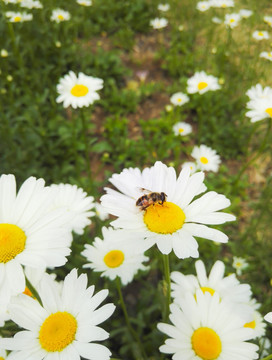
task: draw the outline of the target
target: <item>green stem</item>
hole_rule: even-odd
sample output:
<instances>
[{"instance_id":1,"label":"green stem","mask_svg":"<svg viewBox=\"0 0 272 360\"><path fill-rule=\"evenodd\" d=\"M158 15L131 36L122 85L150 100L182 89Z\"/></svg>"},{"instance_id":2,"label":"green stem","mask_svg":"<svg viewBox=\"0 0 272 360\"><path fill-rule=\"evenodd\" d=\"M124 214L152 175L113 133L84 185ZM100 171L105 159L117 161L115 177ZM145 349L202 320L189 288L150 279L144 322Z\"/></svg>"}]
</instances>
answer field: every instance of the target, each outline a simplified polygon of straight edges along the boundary
<instances>
[{"instance_id":1,"label":"green stem","mask_svg":"<svg viewBox=\"0 0 272 360\"><path fill-rule=\"evenodd\" d=\"M77 180L81 179L80 178L80 172L78 156L77 151L77 118L74 116L72 116L72 134L73 138L72 139L73 143L73 147L74 159L76 172Z\"/></svg>"},{"instance_id":2,"label":"green stem","mask_svg":"<svg viewBox=\"0 0 272 360\"><path fill-rule=\"evenodd\" d=\"M90 183L92 183L91 174L90 159L89 155L88 136L88 128L86 119L84 111L81 107L80 109L81 121L82 121L83 135L85 147L85 153L86 167L88 179Z\"/></svg>"},{"instance_id":3,"label":"green stem","mask_svg":"<svg viewBox=\"0 0 272 360\"><path fill-rule=\"evenodd\" d=\"M266 146L270 131L271 127L272 120L270 117L268 120L268 124L267 128L266 133L257 151L253 157L247 162L245 164L241 169L240 171L234 180L233 185L233 189L236 189L236 187L241 177L249 166L254 163L257 158L261 155Z\"/></svg>"},{"instance_id":4,"label":"green stem","mask_svg":"<svg viewBox=\"0 0 272 360\"><path fill-rule=\"evenodd\" d=\"M29 290L30 290L33 295L37 300L40 304L42 307L43 305L41 299L37 291L33 285L31 283L27 277L25 276L26 281L26 285Z\"/></svg>"},{"instance_id":5,"label":"green stem","mask_svg":"<svg viewBox=\"0 0 272 360\"><path fill-rule=\"evenodd\" d=\"M14 56L16 57L19 69L23 67L23 63L22 58L16 43L15 35L12 23L9 20L8 22L8 28L12 44L13 48Z\"/></svg>"},{"instance_id":6,"label":"green stem","mask_svg":"<svg viewBox=\"0 0 272 360\"><path fill-rule=\"evenodd\" d=\"M272 358L272 354L268 355L267 357L260 359L263 360L271 360Z\"/></svg>"},{"instance_id":7,"label":"green stem","mask_svg":"<svg viewBox=\"0 0 272 360\"><path fill-rule=\"evenodd\" d=\"M116 279L116 283L117 289L119 296L121 307L125 318L126 324L132 336L138 344L143 356L143 359L147 359L147 356L143 347L141 340L138 335L136 331L133 328L130 321L126 307L122 293L121 288L120 279L118 276Z\"/></svg>"},{"instance_id":8,"label":"green stem","mask_svg":"<svg viewBox=\"0 0 272 360\"><path fill-rule=\"evenodd\" d=\"M163 280L165 281L166 293L165 313L164 320L167 321L169 316L171 299L171 287L170 272L169 259L169 255L167 255L163 254L164 275L165 279Z\"/></svg>"}]
</instances>

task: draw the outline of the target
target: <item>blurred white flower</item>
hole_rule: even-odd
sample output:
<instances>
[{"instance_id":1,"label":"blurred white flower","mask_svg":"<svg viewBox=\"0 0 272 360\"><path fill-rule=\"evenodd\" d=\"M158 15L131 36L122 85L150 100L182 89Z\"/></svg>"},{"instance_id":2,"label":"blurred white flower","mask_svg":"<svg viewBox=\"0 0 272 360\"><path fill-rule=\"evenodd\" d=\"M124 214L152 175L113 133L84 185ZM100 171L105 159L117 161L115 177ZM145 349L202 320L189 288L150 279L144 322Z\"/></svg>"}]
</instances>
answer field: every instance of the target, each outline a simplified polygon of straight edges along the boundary
<instances>
[{"instance_id":1,"label":"blurred white flower","mask_svg":"<svg viewBox=\"0 0 272 360\"><path fill-rule=\"evenodd\" d=\"M225 15L224 24L228 27L232 28L236 27L239 23L241 19L241 15L237 13L233 13L231 14L227 14Z\"/></svg>"},{"instance_id":2,"label":"blurred white flower","mask_svg":"<svg viewBox=\"0 0 272 360\"><path fill-rule=\"evenodd\" d=\"M261 31L257 30L253 32L252 37L257 40L269 39L269 35L267 31Z\"/></svg>"},{"instance_id":3,"label":"blurred white flower","mask_svg":"<svg viewBox=\"0 0 272 360\"><path fill-rule=\"evenodd\" d=\"M168 4L159 4L158 6L158 10L165 12L169 10L170 9L170 5Z\"/></svg>"},{"instance_id":4,"label":"blurred white flower","mask_svg":"<svg viewBox=\"0 0 272 360\"><path fill-rule=\"evenodd\" d=\"M173 130L175 135L178 136L185 136L191 133L192 131L192 126L190 124L183 122L179 122L175 124L174 123Z\"/></svg>"},{"instance_id":5,"label":"blurred white flower","mask_svg":"<svg viewBox=\"0 0 272 360\"><path fill-rule=\"evenodd\" d=\"M150 21L150 25L155 29L160 29L166 27L168 24L168 20L164 18L156 18Z\"/></svg>"},{"instance_id":6,"label":"blurred white flower","mask_svg":"<svg viewBox=\"0 0 272 360\"><path fill-rule=\"evenodd\" d=\"M181 92L176 92L178 93L173 94L170 99L170 101L173 105L177 106L181 106L188 102L189 102L189 97L185 94Z\"/></svg>"},{"instance_id":7,"label":"blurred white flower","mask_svg":"<svg viewBox=\"0 0 272 360\"><path fill-rule=\"evenodd\" d=\"M239 277L242 273L242 271L248 267L248 263L247 262L244 258L240 257L233 256L235 257L233 257L233 261L232 265L235 269L238 276L239 274Z\"/></svg>"},{"instance_id":8,"label":"blurred white flower","mask_svg":"<svg viewBox=\"0 0 272 360\"><path fill-rule=\"evenodd\" d=\"M198 168L203 171L209 171L218 172L219 166L221 162L220 158L216 151L205 145L201 145L199 146L195 146L192 151L191 156L196 159L197 165Z\"/></svg>"},{"instance_id":9,"label":"blurred white flower","mask_svg":"<svg viewBox=\"0 0 272 360\"><path fill-rule=\"evenodd\" d=\"M218 82L218 78L215 77L211 75L208 75L203 71L199 72L196 72L192 77L188 79L187 84L187 92L191 94L192 93L196 93L203 94L210 90L213 91L220 89L221 87Z\"/></svg>"},{"instance_id":10,"label":"blurred white flower","mask_svg":"<svg viewBox=\"0 0 272 360\"><path fill-rule=\"evenodd\" d=\"M54 9L52 12L50 19L50 20L55 22L57 23L61 23L61 22L70 20L71 16L69 12L61 9Z\"/></svg>"}]
</instances>

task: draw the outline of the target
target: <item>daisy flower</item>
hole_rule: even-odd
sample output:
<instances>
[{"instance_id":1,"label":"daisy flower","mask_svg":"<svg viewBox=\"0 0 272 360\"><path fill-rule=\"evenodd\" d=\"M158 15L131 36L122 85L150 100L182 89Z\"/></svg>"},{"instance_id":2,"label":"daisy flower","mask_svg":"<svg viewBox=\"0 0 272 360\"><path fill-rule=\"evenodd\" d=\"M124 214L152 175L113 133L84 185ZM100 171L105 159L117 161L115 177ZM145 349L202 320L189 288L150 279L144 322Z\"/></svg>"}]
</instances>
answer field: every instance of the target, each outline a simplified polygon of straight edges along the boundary
<instances>
[{"instance_id":1,"label":"daisy flower","mask_svg":"<svg viewBox=\"0 0 272 360\"><path fill-rule=\"evenodd\" d=\"M267 23L271 28L272 26L272 16L264 16L264 22Z\"/></svg>"},{"instance_id":2,"label":"daisy flower","mask_svg":"<svg viewBox=\"0 0 272 360\"><path fill-rule=\"evenodd\" d=\"M264 317L264 321L265 320L270 323L272 323L272 312L267 313Z\"/></svg>"},{"instance_id":3,"label":"daisy flower","mask_svg":"<svg viewBox=\"0 0 272 360\"><path fill-rule=\"evenodd\" d=\"M168 4L159 4L158 6L158 10L165 12L169 10L170 9L170 5Z\"/></svg>"},{"instance_id":4,"label":"daisy flower","mask_svg":"<svg viewBox=\"0 0 272 360\"><path fill-rule=\"evenodd\" d=\"M269 39L269 35L267 31L261 31L257 30L253 32L252 37L257 40Z\"/></svg>"},{"instance_id":5,"label":"daisy flower","mask_svg":"<svg viewBox=\"0 0 272 360\"><path fill-rule=\"evenodd\" d=\"M191 162L187 161L189 162L184 162L182 165L182 169L186 167L189 167L190 171L191 174L195 173L197 170L197 166L195 162Z\"/></svg>"},{"instance_id":6,"label":"daisy flower","mask_svg":"<svg viewBox=\"0 0 272 360\"><path fill-rule=\"evenodd\" d=\"M242 284L236 279L235 273L224 277L225 269L225 264L221 261L216 261L212 267L208 277L204 263L200 260L195 262L196 276L192 275L184 275L176 271L171 273L171 278L173 282L171 285L172 293L175 303L179 299L185 296L188 291L194 296L199 288L204 293L209 292L212 296L216 293L219 295L220 299L230 303L235 303L238 310L244 317L244 319L249 321L252 319L253 311L253 307L249 304L252 293L249 284Z\"/></svg>"},{"instance_id":7,"label":"daisy flower","mask_svg":"<svg viewBox=\"0 0 272 360\"><path fill-rule=\"evenodd\" d=\"M9 296L21 293L25 290L25 278L23 266L30 266L38 269L46 267L54 267L64 265L67 261L66 257L70 254L69 244L71 241L71 233L63 225L71 217L64 214L62 210L48 211L48 207L52 199L52 193L49 187L44 187L45 183L43 179L38 179L31 177L23 183L17 195L16 194L16 183L14 175L2 175L0 178L0 196L1 200L0 219L0 271L1 275L0 286L0 297L1 303L9 302Z\"/></svg>"},{"instance_id":8,"label":"daisy flower","mask_svg":"<svg viewBox=\"0 0 272 360\"><path fill-rule=\"evenodd\" d=\"M224 24L228 27L232 28L236 27L239 23L239 22L241 19L241 15L237 13L233 13L231 14L227 14L225 15Z\"/></svg>"},{"instance_id":9,"label":"daisy flower","mask_svg":"<svg viewBox=\"0 0 272 360\"><path fill-rule=\"evenodd\" d=\"M155 29L160 29L166 27L168 24L168 20L164 18L156 18L150 21L150 25Z\"/></svg>"},{"instance_id":10,"label":"daisy flower","mask_svg":"<svg viewBox=\"0 0 272 360\"><path fill-rule=\"evenodd\" d=\"M239 12L240 16L243 18L250 18L248 17L252 16L253 12L252 10L245 9L241 9Z\"/></svg>"},{"instance_id":11,"label":"daisy flower","mask_svg":"<svg viewBox=\"0 0 272 360\"><path fill-rule=\"evenodd\" d=\"M248 267L248 264L244 258L240 257L233 256L235 257L233 257L233 261L232 265L235 269L238 276L239 276L243 273L241 272Z\"/></svg>"},{"instance_id":12,"label":"daisy flower","mask_svg":"<svg viewBox=\"0 0 272 360\"><path fill-rule=\"evenodd\" d=\"M98 217L101 221L105 221L105 220L109 219L109 214L106 210L99 202L95 202L95 212L97 217L98 215Z\"/></svg>"},{"instance_id":13,"label":"daisy flower","mask_svg":"<svg viewBox=\"0 0 272 360\"><path fill-rule=\"evenodd\" d=\"M203 94L210 90L213 91L220 89L221 87L218 82L217 78L211 75L208 75L203 71L199 72L196 72L192 77L188 79L187 84L187 92L190 93L196 93Z\"/></svg>"},{"instance_id":14,"label":"daisy flower","mask_svg":"<svg viewBox=\"0 0 272 360\"><path fill-rule=\"evenodd\" d=\"M102 272L101 276L107 277L113 281L116 277L120 277L122 284L125 285L132 281L136 273L140 270L144 270L148 269L142 263L150 259L144 255L144 251L149 247L146 241L141 238L137 235L125 230L115 230L111 228L102 227L102 233L104 240L96 237L92 245L86 244L85 249L81 254L87 258L88 264L83 265L84 268L90 268L97 272Z\"/></svg>"},{"instance_id":15,"label":"daisy flower","mask_svg":"<svg viewBox=\"0 0 272 360\"><path fill-rule=\"evenodd\" d=\"M39 9L43 8L43 6L40 1L36 0L21 0L20 5L21 7L31 9Z\"/></svg>"},{"instance_id":16,"label":"daisy flower","mask_svg":"<svg viewBox=\"0 0 272 360\"><path fill-rule=\"evenodd\" d=\"M192 151L191 156L196 160L198 168L203 171L209 171L218 172L219 166L221 162L220 158L216 151L205 145L200 145L199 147L195 146Z\"/></svg>"},{"instance_id":17,"label":"daisy flower","mask_svg":"<svg viewBox=\"0 0 272 360\"><path fill-rule=\"evenodd\" d=\"M217 8L225 8L234 7L234 1L232 0L211 0L211 6Z\"/></svg>"},{"instance_id":18,"label":"daisy flower","mask_svg":"<svg viewBox=\"0 0 272 360\"><path fill-rule=\"evenodd\" d=\"M256 310L254 310L253 313L251 320L244 324L244 328L245 327L252 329L254 331L253 338L253 339L263 337L265 334L266 327L266 323L264 323L263 318L260 313Z\"/></svg>"},{"instance_id":19,"label":"daisy flower","mask_svg":"<svg viewBox=\"0 0 272 360\"><path fill-rule=\"evenodd\" d=\"M189 360L197 359L201 360L214 359L212 360L241 359L249 360L258 359L258 346L246 341L252 339L253 330L243 327L243 320L236 313L232 311L234 307L221 300L217 293L212 296L208 293L203 294L202 290L198 290L195 296L189 293L179 300L178 304L170 304L170 320L173 325L158 323L158 329L170 337L159 349L162 353L173 354L172 360L180 359Z\"/></svg>"},{"instance_id":20,"label":"daisy flower","mask_svg":"<svg viewBox=\"0 0 272 360\"><path fill-rule=\"evenodd\" d=\"M50 20L55 22L57 23L61 23L61 22L70 20L71 16L69 12L58 8L53 10L51 15Z\"/></svg>"},{"instance_id":21,"label":"daisy flower","mask_svg":"<svg viewBox=\"0 0 272 360\"><path fill-rule=\"evenodd\" d=\"M245 115L250 118L251 118L251 122L256 122L262 120L266 118L271 118L272 116L272 97L269 98L257 99L255 101L251 101L247 103L247 107L249 110Z\"/></svg>"},{"instance_id":22,"label":"daisy flower","mask_svg":"<svg viewBox=\"0 0 272 360\"><path fill-rule=\"evenodd\" d=\"M66 184L61 183L57 185L55 184L51 185L50 187L53 191L55 195L52 204L49 206L53 209L62 209L66 212L70 213L72 218L67 225L68 228L78 234L82 235L86 226L91 224L90 217L94 216L95 212L91 211L94 207L94 198L91 196L87 196L87 194L82 188L78 188L76 185Z\"/></svg>"},{"instance_id":23,"label":"daisy flower","mask_svg":"<svg viewBox=\"0 0 272 360\"><path fill-rule=\"evenodd\" d=\"M62 78L57 86L57 91L60 95L58 96L56 100L58 103L63 102L63 106L66 108L71 105L74 108L88 106L95 101L100 99L99 95L96 91L103 88L103 80L99 78L88 76L80 72L77 77L73 71L71 71Z\"/></svg>"},{"instance_id":24,"label":"daisy flower","mask_svg":"<svg viewBox=\"0 0 272 360\"><path fill-rule=\"evenodd\" d=\"M90 0L77 0L77 2L79 5L86 6L91 6L92 5L92 1Z\"/></svg>"},{"instance_id":25,"label":"daisy flower","mask_svg":"<svg viewBox=\"0 0 272 360\"><path fill-rule=\"evenodd\" d=\"M251 87L246 93L250 100L269 99L271 99L272 97L272 88L267 86L263 88L261 84L257 84L257 85Z\"/></svg>"},{"instance_id":26,"label":"daisy flower","mask_svg":"<svg viewBox=\"0 0 272 360\"><path fill-rule=\"evenodd\" d=\"M11 12L6 12L6 16L9 20L10 22L15 23L31 21L33 19L33 15L32 14L28 14L25 12L15 12L9 11Z\"/></svg>"},{"instance_id":27,"label":"daisy flower","mask_svg":"<svg viewBox=\"0 0 272 360\"><path fill-rule=\"evenodd\" d=\"M175 124L174 123L173 129L174 133L177 137L178 135L182 136L185 136L191 133L192 131L192 126L190 124L183 122L179 122Z\"/></svg>"},{"instance_id":28,"label":"daisy flower","mask_svg":"<svg viewBox=\"0 0 272 360\"><path fill-rule=\"evenodd\" d=\"M217 17L213 17L212 20L213 23L217 24L221 24L222 22L222 20L221 19Z\"/></svg>"},{"instance_id":29,"label":"daisy flower","mask_svg":"<svg viewBox=\"0 0 272 360\"><path fill-rule=\"evenodd\" d=\"M170 99L170 101L173 105L177 106L181 106L188 102L189 102L189 97L185 94L181 92L180 92L173 94Z\"/></svg>"},{"instance_id":30,"label":"daisy flower","mask_svg":"<svg viewBox=\"0 0 272 360\"><path fill-rule=\"evenodd\" d=\"M211 6L211 3L208 1L201 1L197 3L196 8L198 10L202 12L204 12L208 10Z\"/></svg>"},{"instance_id":31,"label":"daisy flower","mask_svg":"<svg viewBox=\"0 0 272 360\"><path fill-rule=\"evenodd\" d=\"M42 302L42 306L34 299L23 294L13 299L9 307L9 311L12 319L18 326L26 330L20 331L11 339L6 338L0 339L0 347L6 349L14 351L12 359L16 360L23 359L32 359L35 355L35 360L56 360L79 359L80 357L92 360L109 360L111 352L104 346L93 342L107 339L109 335L105 330L97 326L111 316L115 308L114 304L107 304L97 309L98 307L108 294L108 290L103 290L94 295L94 286L87 287L87 275L83 274L78 277L76 268L68 274L64 280L62 292L58 293L58 287L52 279L48 275L40 281L39 294Z\"/></svg>"},{"instance_id":32,"label":"daisy flower","mask_svg":"<svg viewBox=\"0 0 272 360\"><path fill-rule=\"evenodd\" d=\"M168 254L173 250L178 258L198 257L198 244L193 236L197 236L219 242L227 242L228 237L220 231L210 228L205 225L219 224L235 220L234 215L218 212L230 205L230 201L224 196L212 191L205 194L192 202L194 197L199 195L207 189L204 183L204 172L199 172L191 176L189 167L183 168L177 179L175 168L169 167L158 161L152 168L145 168L142 173L138 168L125 169L119 174L114 174L109 180L119 191L105 188L107 194L102 196L101 201L102 205L106 207L107 211L118 218L111 223L114 227L128 229L136 232L155 243L163 254ZM144 193L142 189L155 193L155 198L165 196L167 201L156 200L152 205L145 208L135 204L141 202L141 198L151 200L152 196Z\"/></svg>"},{"instance_id":33,"label":"daisy flower","mask_svg":"<svg viewBox=\"0 0 272 360\"><path fill-rule=\"evenodd\" d=\"M261 58L264 58L270 61L272 61L272 51L268 52L264 51L266 52L261 52L260 55Z\"/></svg>"}]
</instances>

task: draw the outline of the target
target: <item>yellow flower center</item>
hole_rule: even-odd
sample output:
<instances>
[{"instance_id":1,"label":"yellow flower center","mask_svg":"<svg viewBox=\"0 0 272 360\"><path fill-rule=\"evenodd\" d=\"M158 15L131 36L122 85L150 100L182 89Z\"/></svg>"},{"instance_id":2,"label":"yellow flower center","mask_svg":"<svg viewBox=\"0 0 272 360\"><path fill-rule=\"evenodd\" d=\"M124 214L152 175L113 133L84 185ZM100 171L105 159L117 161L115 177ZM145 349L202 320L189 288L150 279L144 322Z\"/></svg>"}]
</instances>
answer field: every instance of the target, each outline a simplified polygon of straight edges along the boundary
<instances>
[{"instance_id":1,"label":"yellow flower center","mask_svg":"<svg viewBox=\"0 0 272 360\"><path fill-rule=\"evenodd\" d=\"M200 288L204 294L207 292L209 292L213 297L213 295L215 291L215 290L209 287L202 287Z\"/></svg>"},{"instance_id":2,"label":"yellow flower center","mask_svg":"<svg viewBox=\"0 0 272 360\"><path fill-rule=\"evenodd\" d=\"M88 87L84 85L76 84L71 90L71 94L76 97L81 97L86 95L89 91Z\"/></svg>"},{"instance_id":3,"label":"yellow flower center","mask_svg":"<svg viewBox=\"0 0 272 360\"><path fill-rule=\"evenodd\" d=\"M25 287L25 289L23 293L24 294L34 298L33 294L32 293L28 287Z\"/></svg>"},{"instance_id":4,"label":"yellow flower center","mask_svg":"<svg viewBox=\"0 0 272 360\"><path fill-rule=\"evenodd\" d=\"M272 117L272 108L268 108L264 111L271 117Z\"/></svg>"},{"instance_id":5,"label":"yellow flower center","mask_svg":"<svg viewBox=\"0 0 272 360\"><path fill-rule=\"evenodd\" d=\"M258 32L258 35L262 37L263 36L264 36L263 32Z\"/></svg>"},{"instance_id":6,"label":"yellow flower center","mask_svg":"<svg viewBox=\"0 0 272 360\"><path fill-rule=\"evenodd\" d=\"M40 329L39 336L39 340L42 348L48 352L52 352L61 351L74 341L77 328L77 322L75 318L70 313L66 312L57 312L48 316L43 323Z\"/></svg>"},{"instance_id":7,"label":"yellow flower center","mask_svg":"<svg viewBox=\"0 0 272 360\"><path fill-rule=\"evenodd\" d=\"M25 249L26 236L23 230L14 224L10 224L2 223L0 226L0 263L6 263L13 259Z\"/></svg>"},{"instance_id":8,"label":"yellow flower center","mask_svg":"<svg viewBox=\"0 0 272 360\"><path fill-rule=\"evenodd\" d=\"M179 98L177 100L178 103L182 102L182 100L183 99Z\"/></svg>"},{"instance_id":9,"label":"yellow flower center","mask_svg":"<svg viewBox=\"0 0 272 360\"><path fill-rule=\"evenodd\" d=\"M231 24L232 23L236 21L235 20L233 18L229 20Z\"/></svg>"},{"instance_id":10,"label":"yellow flower center","mask_svg":"<svg viewBox=\"0 0 272 360\"><path fill-rule=\"evenodd\" d=\"M192 345L192 347L195 352L197 356L204 360L213 360L217 359L221 352L222 348L222 344L220 338L217 333L213 330L207 327L201 327L194 331L194 332L191 339Z\"/></svg>"},{"instance_id":11,"label":"yellow flower center","mask_svg":"<svg viewBox=\"0 0 272 360\"><path fill-rule=\"evenodd\" d=\"M248 328L255 329L256 325L256 321L254 320L250 322L245 324L244 327Z\"/></svg>"},{"instance_id":12,"label":"yellow flower center","mask_svg":"<svg viewBox=\"0 0 272 360\"><path fill-rule=\"evenodd\" d=\"M207 87L209 85L205 82L199 82L198 85L198 90L201 90Z\"/></svg>"},{"instance_id":13,"label":"yellow flower center","mask_svg":"<svg viewBox=\"0 0 272 360\"><path fill-rule=\"evenodd\" d=\"M200 157L200 162L204 164L207 164L208 163L208 159L205 157Z\"/></svg>"},{"instance_id":14,"label":"yellow flower center","mask_svg":"<svg viewBox=\"0 0 272 360\"><path fill-rule=\"evenodd\" d=\"M115 268L120 266L123 263L124 259L124 253L120 250L113 250L109 252L104 256L104 261L107 266L111 268Z\"/></svg>"},{"instance_id":15,"label":"yellow flower center","mask_svg":"<svg viewBox=\"0 0 272 360\"><path fill-rule=\"evenodd\" d=\"M0 357L0 360L6 360L2 357Z\"/></svg>"},{"instance_id":16,"label":"yellow flower center","mask_svg":"<svg viewBox=\"0 0 272 360\"><path fill-rule=\"evenodd\" d=\"M162 234L171 234L182 228L185 220L185 215L183 211L180 207L175 204L171 202L164 202L164 204L162 205L156 203L152 206L150 206L145 210L144 217L144 221L147 227L150 231Z\"/></svg>"},{"instance_id":17,"label":"yellow flower center","mask_svg":"<svg viewBox=\"0 0 272 360\"><path fill-rule=\"evenodd\" d=\"M15 16L14 18L14 22L20 22L22 18L20 17L22 16Z\"/></svg>"},{"instance_id":18,"label":"yellow flower center","mask_svg":"<svg viewBox=\"0 0 272 360\"><path fill-rule=\"evenodd\" d=\"M267 57L272 57L272 53L270 52L266 54L269 56Z\"/></svg>"},{"instance_id":19,"label":"yellow flower center","mask_svg":"<svg viewBox=\"0 0 272 360\"><path fill-rule=\"evenodd\" d=\"M183 128L179 128L178 132L179 130L179 134L180 133L184 132L184 129Z\"/></svg>"},{"instance_id":20,"label":"yellow flower center","mask_svg":"<svg viewBox=\"0 0 272 360\"><path fill-rule=\"evenodd\" d=\"M64 16L60 14L58 16L57 14L57 18L62 21L64 20Z\"/></svg>"},{"instance_id":21,"label":"yellow flower center","mask_svg":"<svg viewBox=\"0 0 272 360\"><path fill-rule=\"evenodd\" d=\"M222 4L221 6L222 8L226 8L228 6L226 4Z\"/></svg>"}]
</instances>

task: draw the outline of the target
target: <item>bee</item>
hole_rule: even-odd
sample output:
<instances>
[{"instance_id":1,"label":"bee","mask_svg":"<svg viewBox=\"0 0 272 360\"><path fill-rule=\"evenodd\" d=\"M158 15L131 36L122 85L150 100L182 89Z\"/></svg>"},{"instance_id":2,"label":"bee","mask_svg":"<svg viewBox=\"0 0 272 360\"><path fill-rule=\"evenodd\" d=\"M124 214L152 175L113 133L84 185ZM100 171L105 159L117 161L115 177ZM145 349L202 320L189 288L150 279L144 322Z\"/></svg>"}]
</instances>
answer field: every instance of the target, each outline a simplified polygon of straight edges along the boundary
<instances>
[{"instance_id":1,"label":"bee","mask_svg":"<svg viewBox=\"0 0 272 360\"><path fill-rule=\"evenodd\" d=\"M141 190L145 192L146 192L146 194L140 197L136 202L136 206L139 206L141 210L146 210L148 207L157 203L161 205L166 201L167 195L163 192L153 192L142 188Z\"/></svg>"}]
</instances>

